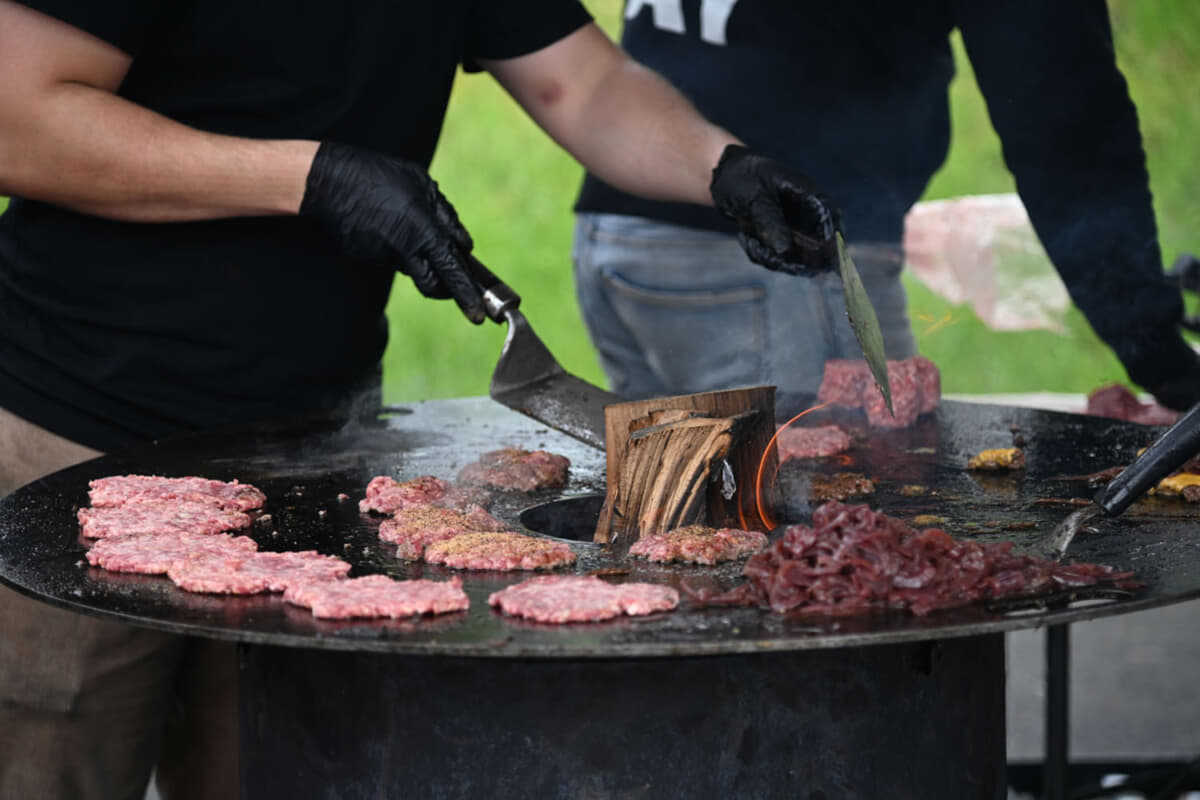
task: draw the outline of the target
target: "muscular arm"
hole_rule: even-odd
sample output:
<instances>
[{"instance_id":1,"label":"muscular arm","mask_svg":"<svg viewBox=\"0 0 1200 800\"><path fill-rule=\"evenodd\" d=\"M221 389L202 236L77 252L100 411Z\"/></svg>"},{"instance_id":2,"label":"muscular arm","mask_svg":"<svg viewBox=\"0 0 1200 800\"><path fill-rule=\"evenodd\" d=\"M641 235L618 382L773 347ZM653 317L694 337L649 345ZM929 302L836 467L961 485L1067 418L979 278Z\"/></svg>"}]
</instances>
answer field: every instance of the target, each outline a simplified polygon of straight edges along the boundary
<instances>
[{"instance_id":1,"label":"muscular arm","mask_svg":"<svg viewBox=\"0 0 1200 800\"><path fill-rule=\"evenodd\" d=\"M732 134L704 120L690 103L661 77L633 61L592 23L562 40L537 52L513 59L481 62L544 130L594 174L615 187L652 199L712 204L709 188L713 169L726 145L739 142Z\"/></svg>"},{"instance_id":2,"label":"muscular arm","mask_svg":"<svg viewBox=\"0 0 1200 800\"><path fill-rule=\"evenodd\" d=\"M303 141L262 141L210 134L193 129L126 101L115 94L130 65L130 57L113 46L78 29L16 3L0 0L0 143L0 193L26 197L109 218L133 221L183 221L231 216L294 213L299 206L316 143Z\"/></svg>"}]
</instances>

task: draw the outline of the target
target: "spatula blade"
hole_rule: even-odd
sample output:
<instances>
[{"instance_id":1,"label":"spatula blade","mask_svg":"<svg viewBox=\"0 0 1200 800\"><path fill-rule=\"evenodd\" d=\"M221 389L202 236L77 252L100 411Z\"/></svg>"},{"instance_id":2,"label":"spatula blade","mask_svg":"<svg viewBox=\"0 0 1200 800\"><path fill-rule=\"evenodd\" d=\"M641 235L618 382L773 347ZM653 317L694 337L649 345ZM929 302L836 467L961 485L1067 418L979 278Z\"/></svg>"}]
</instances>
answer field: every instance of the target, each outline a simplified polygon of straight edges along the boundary
<instances>
[{"instance_id":1,"label":"spatula blade","mask_svg":"<svg viewBox=\"0 0 1200 800\"><path fill-rule=\"evenodd\" d=\"M847 316L875 381L883 395L889 412L894 413L888 376L885 350L878 319L840 231L836 236L839 269L845 292Z\"/></svg>"},{"instance_id":2,"label":"spatula blade","mask_svg":"<svg viewBox=\"0 0 1200 800\"><path fill-rule=\"evenodd\" d=\"M620 402L620 398L565 371L536 334L522 313L515 308L504 311L508 329L501 355L492 376L489 395L498 402L603 451L606 442L604 406Z\"/></svg>"}]
</instances>

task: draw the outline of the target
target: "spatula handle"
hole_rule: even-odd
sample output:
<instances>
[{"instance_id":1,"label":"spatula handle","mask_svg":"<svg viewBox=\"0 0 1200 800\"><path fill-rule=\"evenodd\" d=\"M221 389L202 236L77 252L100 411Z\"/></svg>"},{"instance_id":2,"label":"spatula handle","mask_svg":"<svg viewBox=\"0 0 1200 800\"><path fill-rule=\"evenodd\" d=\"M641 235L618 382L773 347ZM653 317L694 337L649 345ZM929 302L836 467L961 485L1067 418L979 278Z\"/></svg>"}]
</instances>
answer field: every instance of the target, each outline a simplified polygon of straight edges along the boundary
<instances>
[{"instance_id":1,"label":"spatula handle","mask_svg":"<svg viewBox=\"0 0 1200 800\"><path fill-rule=\"evenodd\" d=\"M1163 478L1180 467L1190 458L1200 452L1200 403L1182 416L1136 459L1096 495L1095 502L1101 506L1108 515L1115 516L1120 514L1135 500L1158 483Z\"/></svg>"},{"instance_id":2,"label":"spatula handle","mask_svg":"<svg viewBox=\"0 0 1200 800\"><path fill-rule=\"evenodd\" d=\"M522 298L472 254L466 254L471 264L474 278L481 291L485 306L485 310L489 318L498 323L506 322L505 311L514 310L519 307Z\"/></svg>"}]
</instances>

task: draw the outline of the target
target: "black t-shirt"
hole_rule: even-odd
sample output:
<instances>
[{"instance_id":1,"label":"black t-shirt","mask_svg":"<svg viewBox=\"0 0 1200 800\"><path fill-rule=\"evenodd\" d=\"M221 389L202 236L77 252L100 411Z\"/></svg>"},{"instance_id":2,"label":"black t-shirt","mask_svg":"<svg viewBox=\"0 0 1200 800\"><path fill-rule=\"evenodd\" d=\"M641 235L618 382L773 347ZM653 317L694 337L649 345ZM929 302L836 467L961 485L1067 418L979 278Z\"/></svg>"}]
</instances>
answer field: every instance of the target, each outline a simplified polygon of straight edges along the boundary
<instances>
[{"instance_id":1,"label":"black t-shirt","mask_svg":"<svg viewBox=\"0 0 1200 800\"><path fill-rule=\"evenodd\" d=\"M379 363L388 337L384 310L394 274L341 260L332 238L310 221L294 217L242 218L187 223L143 224L109 221L14 197L0 225L0 406L62 435L105 450L177 432L333 410L378 382ZM28 5L90 32L134 56L119 95L200 130L246 137L335 140L430 164L457 67L480 58L507 58L529 53L560 39L590 19L577 0L439 0L435 2L210 0L163 3L146 0L24 0Z\"/></svg>"},{"instance_id":2,"label":"black t-shirt","mask_svg":"<svg viewBox=\"0 0 1200 800\"><path fill-rule=\"evenodd\" d=\"M1179 316L1180 296L1164 279L1136 112L1116 63L1105 0L843 0L834 4L788 0L627 0L622 44L633 57L668 77L707 116L756 148L811 176L841 208L849 241L900 241L904 217L945 159L950 141L948 86L955 72L949 36L958 27L1003 148L1003 155L1038 234L1075 300L1097 331L1123 358L1135 356L1137 337ZM733 225L711 208L636 199L587 176L575 209L638 216L704 229L734 231Z\"/></svg>"}]
</instances>

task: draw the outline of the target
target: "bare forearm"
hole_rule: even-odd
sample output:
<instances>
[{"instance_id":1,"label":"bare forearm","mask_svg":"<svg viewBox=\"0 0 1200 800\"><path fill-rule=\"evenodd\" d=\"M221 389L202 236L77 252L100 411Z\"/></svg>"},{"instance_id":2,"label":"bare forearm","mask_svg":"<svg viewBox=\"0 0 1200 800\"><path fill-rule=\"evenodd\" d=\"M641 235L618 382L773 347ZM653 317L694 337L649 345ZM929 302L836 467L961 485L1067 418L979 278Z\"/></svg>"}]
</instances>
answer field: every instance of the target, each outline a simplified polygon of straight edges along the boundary
<instances>
[{"instance_id":1,"label":"bare forearm","mask_svg":"<svg viewBox=\"0 0 1200 800\"><path fill-rule=\"evenodd\" d=\"M706 121L681 94L658 75L632 61L594 25L586 26L545 50L515 59L484 64L530 115L552 137L597 176L623 190L649 198L710 204L711 171L726 146L738 140L730 133Z\"/></svg>"},{"instance_id":2,"label":"bare forearm","mask_svg":"<svg viewBox=\"0 0 1200 800\"><path fill-rule=\"evenodd\" d=\"M179 221L231 216L294 213L299 206L316 143L300 141L260 141L208 134L183 126L98 88L66 83L38 99L35 111L25 114L18 124L9 124L0 140L0 191L110 218L135 221Z\"/></svg>"}]
</instances>

